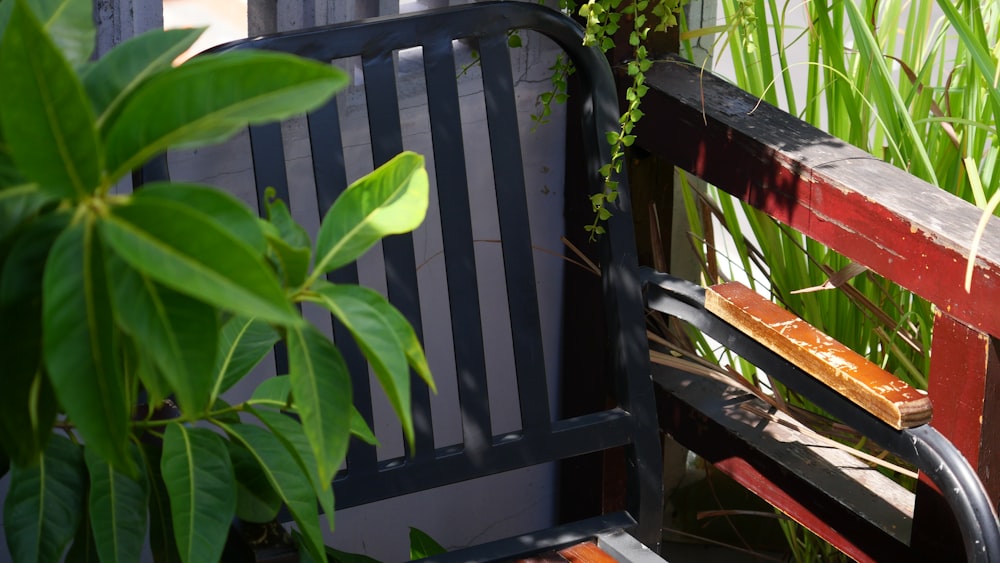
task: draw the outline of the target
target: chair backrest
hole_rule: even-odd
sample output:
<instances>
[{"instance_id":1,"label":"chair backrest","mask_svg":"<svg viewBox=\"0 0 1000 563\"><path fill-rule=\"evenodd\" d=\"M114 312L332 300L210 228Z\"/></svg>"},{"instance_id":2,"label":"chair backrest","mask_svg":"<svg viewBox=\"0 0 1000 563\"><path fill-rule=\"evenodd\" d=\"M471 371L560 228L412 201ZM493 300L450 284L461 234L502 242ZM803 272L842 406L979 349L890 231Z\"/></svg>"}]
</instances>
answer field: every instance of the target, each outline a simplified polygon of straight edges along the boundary
<instances>
[{"instance_id":1,"label":"chair backrest","mask_svg":"<svg viewBox=\"0 0 1000 563\"><path fill-rule=\"evenodd\" d=\"M429 129L431 144L427 156L438 211L427 221L443 246L434 263L441 266L447 306L435 307L423 303L425 259L415 258L415 247L426 243L419 234L390 237L381 246L387 296L408 317L422 337L450 325L454 356L444 362L454 372L461 430L455 444L441 438L434 412L439 403L421 383L413 385L413 408L417 434L415 451L381 460L376 449L355 441L350 449L346 469L334 480L337 506L344 508L530 465L563 460L606 449L625 449L628 511L640 524L633 533L649 546L659 543L662 499L660 451L627 187L619 177L621 196L598 244L603 302L562 306L603 307L608 358L592 358L593 369L606 371L616 402L610 409L569 419L558 416L551 379L573 386L573 374L552 378L544 349L561 345L543 334L536 274L539 244L533 238L529 189L525 179L512 66L511 31L536 31L558 44L574 64L579 85L580 127L571 128L583 143L584 153L566 159L582 167L588 185L566 185L564 197L584 199L605 186L598 169L611 159L605 132L618 130L618 103L612 74L600 51L583 46L583 28L558 12L527 2L486 2L399 16L378 18L234 42L219 50L255 48L283 51L347 67L359 89L344 94L307 117L307 148L290 148L281 124L251 127L249 136L258 201L269 186L294 209L314 207L321 215L347 185L359 161L379 165L403 150L414 127ZM520 419L513 429L494 429L497 412L491 412L488 347L501 330L511 358L506 364L516 375L516 408ZM478 217L470 215L471 201L484 197L470 179L484 177L494 187L495 201L489 203L500 240L482 240ZM361 354L344 345L345 358L355 378L355 404L371 423L373 410L367 367ZM471 72L480 74L485 123L464 123L461 108L470 102L461 78ZM289 180L297 154L311 159L316 200L300 202ZM344 110L351 96L363 96L369 140L350 139L342 123L357 117ZM397 76L422 67L425 102L414 107L400 102L408 96ZM333 273L334 282L358 282L360 272L354 264ZM466 159L475 150L486 150L489 163L482 167ZM351 341L343 327L332 327L337 343ZM492 260L502 280L485 273L483 262ZM487 303L502 304L501 313L484 312ZM565 229L583 231L583 225L569 224Z\"/></svg>"}]
</instances>

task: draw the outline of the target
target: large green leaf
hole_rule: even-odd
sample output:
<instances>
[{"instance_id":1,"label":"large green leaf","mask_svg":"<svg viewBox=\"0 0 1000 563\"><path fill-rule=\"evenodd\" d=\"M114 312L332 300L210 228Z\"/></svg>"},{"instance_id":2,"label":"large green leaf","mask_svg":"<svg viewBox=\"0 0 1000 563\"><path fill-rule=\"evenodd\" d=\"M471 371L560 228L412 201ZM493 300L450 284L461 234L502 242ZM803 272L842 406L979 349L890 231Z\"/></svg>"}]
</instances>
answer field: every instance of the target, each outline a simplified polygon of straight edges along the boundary
<instances>
[{"instance_id":1,"label":"large green leaf","mask_svg":"<svg viewBox=\"0 0 1000 563\"><path fill-rule=\"evenodd\" d=\"M408 366L413 368L433 389L433 382L427 362L420 344L412 327L402 314L381 295L371 289L355 285L337 285L319 281L314 287L319 303L332 312L351 332L368 361L401 421L406 435L412 445L413 427L410 405L410 374Z\"/></svg>"},{"instance_id":2,"label":"large green leaf","mask_svg":"<svg viewBox=\"0 0 1000 563\"><path fill-rule=\"evenodd\" d=\"M295 413L289 404L291 393L291 378L286 374L267 378L257 386L248 402L249 405L262 409L269 408ZM370 427L355 406L351 404L350 421L350 428L351 434L371 445L378 446L379 442Z\"/></svg>"},{"instance_id":3,"label":"large green leaf","mask_svg":"<svg viewBox=\"0 0 1000 563\"><path fill-rule=\"evenodd\" d=\"M255 389L248 403L254 406L258 406L269 407L279 409L285 409L290 406L291 386L291 380L289 375L279 375L277 376L269 377L262 381Z\"/></svg>"},{"instance_id":4,"label":"large green leaf","mask_svg":"<svg viewBox=\"0 0 1000 563\"><path fill-rule=\"evenodd\" d=\"M350 432L350 408L352 404L351 382L345 362L334 344L310 324L299 327L289 328L287 335L290 375L294 405L301 418L304 429L316 458L321 481L329 483L346 455Z\"/></svg>"},{"instance_id":5,"label":"large green leaf","mask_svg":"<svg viewBox=\"0 0 1000 563\"><path fill-rule=\"evenodd\" d=\"M147 405L159 405L171 395L173 387L162 374L156 362L151 355L143 350L131 336L123 332L120 336L123 364L126 373L133 375L142 386L146 396L141 402Z\"/></svg>"},{"instance_id":6,"label":"large green leaf","mask_svg":"<svg viewBox=\"0 0 1000 563\"><path fill-rule=\"evenodd\" d=\"M316 243L315 277L353 261L386 235L408 232L416 228L424 219L428 204L429 185L423 157L411 152L404 152L348 187L330 208L323 220Z\"/></svg>"},{"instance_id":7,"label":"large green leaf","mask_svg":"<svg viewBox=\"0 0 1000 563\"><path fill-rule=\"evenodd\" d=\"M88 513L85 510L82 516L72 543L69 550L67 552L63 563L100 563L100 557L97 552L96 546Z\"/></svg>"},{"instance_id":8,"label":"large green leaf","mask_svg":"<svg viewBox=\"0 0 1000 563\"><path fill-rule=\"evenodd\" d=\"M131 468L132 462L127 454L128 424L132 406L127 400L124 379L120 371L119 350L117 346L104 260L104 251L93 225L87 218L63 231L51 249L46 265L43 282L43 351L45 365L57 397L72 422L79 430L88 446L119 468Z\"/></svg>"},{"instance_id":9,"label":"large green leaf","mask_svg":"<svg viewBox=\"0 0 1000 563\"><path fill-rule=\"evenodd\" d=\"M42 283L46 258L57 237L67 225L68 217L62 214L49 216L33 224L18 237L0 270L0 356L3 360L3 391L0 395L0 445L18 465L26 465L34 461L48 438L58 410L52 387L42 371Z\"/></svg>"},{"instance_id":10,"label":"large green leaf","mask_svg":"<svg viewBox=\"0 0 1000 563\"><path fill-rule=\"evenodd\" d=\"M274 273L265 262L263 256L206 216L182 204L157 198L144 198L140 192L124 205L115 206L101 224L103 234L116 253L133 267L166 286L219 307L282 324L301 324L301 318L288 301Z\"/></svg>"},{"instance_id":11,"label":"large green leaf","mask_svg":"<svg viewBox=\"0 0 1000 563\"><path fill-rule=\"evenodd\" d=\"M27 466L14 466L4 508L4 529L8 546L14 561L49 562L58 562L67 545L74 536L85 508L86 474L81 448L61 436L53 435L38 463Z\"/></svg>"},{"instance_id":12,"label":"large green leaf","mask_svg":"<svg viewBox=\"0 0 1000 563\"><path fill-rule=\"evenodd\" d=\"M200 428L188 428L176 422L168 426L164 436L161 466L162 477L169 493L172 521L179 553L185 563L197 561L214 562L220 557L236 507L236 493L234 471L223 439L212 431Z\"/></svg>"},{"instance_id":13,"label":"large green leaf","mask_svg":"<svg viewBox=\"0 0 1000 563\"><path fill-rule=\"evenodd\" d=\"M253 414L263 422L274 435L278 437L310 479L314 493L324 511L328 517L328 522L332 532L334 524L334 496L331 481L322 479L308 439L301 424L296 420L285 414L264 410L252 409Z\"/></svg>"},{"instance_id":14,"label":"large green leaf","mask_svg":"<svg viewBox=\"0 0 1000 563\"><path fill-rule=\"evenodd\" d=\"M242 378L268 354L279 339L279 335L270 325L259 319L237 316L230 319L223 325L218 343L219 349L216 358L217 363L213 372L216 376L216 389L212 392L215 396L228 389Z\"/></svg>"},{"instance_id":15,"label":"large green leaf","mask_svg":"<svg viewBox=\"0 0 1000 563\"><path fill-rule=\"evenodd\" d=\"M202 33L204 28L152 30L130 39L118 45L82 72L82 81L91 101L99 124L115 112L119 106L136 87L151 76L161 71L171 68L173 61L193 44Z\"/></svg>"},{"instance_id":16,"label":"large green leaf","mask_svg":"<svg viewBox=\"0 0 1000 563\"><path fill-rule=\"evenodd\" d=\"M244 51L198 57L181 66L162 72L138 87L124 104L119 114L103 124L102 131L106 143L108 167L113 177L117 177L171 146L197 146L221 141L249 123L260 123L289 117L317 107L348 82L346 74L330 66L285 54L259 51Z\"/></svg>"},{"instance_id":17,"label":"large green leaf","mask_svg":"<svg viewBox=\"0 0 1000 563\"><path fill-rule=\"evenodd\" d=\"M306 539L306 547L310 554L319 561L326 561L322 535L319 525L316 499L308 476L289 454L291 453L276 436L261 427L245 424L219 424L231 437L254 456L274 489L280 496Z\"/></svg>"},{"instance_id":18,"label":"large green leaf","mask_svg":"<svg viewBox=\"0 0 1000 563\"><path fill-rule=\"evenodd\" d=\"M44 190L58 197L83 197L97 187L100 179L101 158L93 115L81 83L67 61L42 28L36 17L20 1L15 1L8 26L0 46L0 74L3 78L3 86L0 90L0 125L3 129L2 136L14 161L29 180L39 183Z\"/></svg>"},{"instance_id":19,"label":"large green leaf","mask_svg":"<svg viewBox=\"0 0 1000 563\"><path fill-rule=\"evenodd\" d=\"M169 502L169 494L163 481L161 468L163 451L161 443L148 443L144 442L141 447L149 486L149 527L150 549L156 563L180 563L181 559L174 538L172 519Z\"/></svg>"},{"instance_id":20,"label":"large green leaf","mask_svg":"<svg viewBox=\"0 0 1000 563\"><path fill-rule=\"evenodd\" d=\"M22 222L34 216L47 202L51 201L51 197L40 190L37 184L18 184L18 185L5 188L0 187L0 241L2 241L20 226Z\"/></svg>"},{"instance_id":21,"label":"large green leaf","mask_svg":"<svg viewBox=\"0 0 1000 563\"><path fill-rule=\"evenodd\" d=\"M22 173L15 165L3 138L2 129L3 131L2 123L0 123L0 191L13 187L19 186L26 183ZM0 228L0 238L2 238L5 228Z\"/></svg>"},{"instance_id":22,"label":"large green leaf","mask_svg":"<svg viewBox=\"0 0 1000 563\"><path fill-rule=\"evenodd\" d=\"M147 508L148 488L145 471L138 472L134 478L118 471L90 449L85 447L85 460L90 477L89 514L96 550L102 562L107 563L138 561L142 551L147 528ZM142 459L139 455L137 446L131 444L130 451L137 466L142 467Z\"/></svg>"},{"instance_id":23,"label":"large green leaf","mask_svg":"<svg viewBox=\"0 0 1000 563\"><path fill-rule=\"evenodd\" d=\"M136 200L173 202L185 206L193 212L201 214L205 219L213 221L235 238L249 245L255 252L264 253L267 249L267 244L258 215L239 199L217 188L199 184L172 182L154 182L143 185L142 190L134 195Z\"/></svg>"},{"instance_id":24,"label":"large green leaf","mask_svg":"<svg viewBox=\"0 0 1000 563\"><path fill-rule=\"evenodd\" d=\"M241 445L230 441L225 441L234 467L237 489L236 515L241 519L250 522L263 523L269 522L275 518L282 504L281 498L271 485L266 474L252 454Z\"/></svg>"},{"instance_id":25,"label":"large green leaf","mask_svg":"<svg viewBox=\"0 0 1000 563\"><path fill-rule=\"evenodd\" d=\"M80 65L88 61L95 47L96 31L93 18L93 3L89 0L25 0L24 4L31 8L55 43L69 62L76 66Z\"/></svg>"},{"instance_id":26,"label":"large green leaf","mask_svg":"<svg viewBox=\"0 0 1000 563\"><path fill-rule=\"evenodd\" d=\"M109 278L115 280L111 290L118 322L135 340L138 353L150 356L175 394L182 410L191 416L201 413L208 407L213 384L212 371L214 367L218 335L218 323L216 311L213 307L164 286L132 268L117 256L110 254L107 258Z\"/></svg>"}]
</instances>

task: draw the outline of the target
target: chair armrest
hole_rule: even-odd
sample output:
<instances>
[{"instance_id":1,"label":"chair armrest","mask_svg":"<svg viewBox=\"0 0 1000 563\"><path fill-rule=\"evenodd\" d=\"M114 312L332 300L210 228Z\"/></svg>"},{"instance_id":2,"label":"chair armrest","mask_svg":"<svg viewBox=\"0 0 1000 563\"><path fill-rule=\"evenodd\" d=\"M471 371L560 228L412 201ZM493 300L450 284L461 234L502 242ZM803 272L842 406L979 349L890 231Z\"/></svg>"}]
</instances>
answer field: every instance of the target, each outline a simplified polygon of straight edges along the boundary
<instances>
[{"instance_id":1,"label":"chair armrest","mask_svg":"<svg viewBox=\"0 0 1000 563\"><path fill-rule=\"evenodd\" d=\"M804 396L818 406L924 472L942 493L960 526L966 553L970 561L988 561L1000 556L1000 524L996 511L976 473L955 446L928 424L902 429L894 428L835 389L807 372L784 356L781 349L774 349L740 330L706 308L707 295L714 291L643 267L641 274L648 307L676 317L692 325Z\"/></svg>"},{"instance_id":2,"label":"chair armrest","mask_svg":"<svg viewBox=\"0 0 1000 563\"><path fill-rule=\"evenodd\" d=\"M753 339L759 341L803 370L837 391L852 402L896 429L909 428L929 422L932 414L931 401L927 396L791 313L738 282L731 282L706 288L705 308Z\"/></svg>"}]
</instances>

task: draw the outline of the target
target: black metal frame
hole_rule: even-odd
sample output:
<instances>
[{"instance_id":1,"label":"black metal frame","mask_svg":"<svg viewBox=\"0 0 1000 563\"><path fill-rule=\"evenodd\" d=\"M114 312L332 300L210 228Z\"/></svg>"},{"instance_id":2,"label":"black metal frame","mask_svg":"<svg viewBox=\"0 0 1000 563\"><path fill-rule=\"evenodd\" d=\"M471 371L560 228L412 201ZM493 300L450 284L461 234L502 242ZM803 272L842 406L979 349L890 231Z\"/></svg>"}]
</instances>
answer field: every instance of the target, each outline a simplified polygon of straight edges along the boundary
<instances>
[{"instance_id":1,"label":"black metal frame","mask_svg":"<svg viewBox=\"0 0 1000 563\"><path fill-rule=\"evenodd\" d=\"M698 285L644 268L643 274L647 304L650 308L682 319L779 380L827 412L925 473L942 492L959 525L967 557L971 561L987 561L1000 555L1000 524L995 511L980 480L965 458L953 445L929 424L897 431L862 409L837 392L795 366L782 357L728 324L704 308L705 290Z\"/></svg>"}]
</instances>

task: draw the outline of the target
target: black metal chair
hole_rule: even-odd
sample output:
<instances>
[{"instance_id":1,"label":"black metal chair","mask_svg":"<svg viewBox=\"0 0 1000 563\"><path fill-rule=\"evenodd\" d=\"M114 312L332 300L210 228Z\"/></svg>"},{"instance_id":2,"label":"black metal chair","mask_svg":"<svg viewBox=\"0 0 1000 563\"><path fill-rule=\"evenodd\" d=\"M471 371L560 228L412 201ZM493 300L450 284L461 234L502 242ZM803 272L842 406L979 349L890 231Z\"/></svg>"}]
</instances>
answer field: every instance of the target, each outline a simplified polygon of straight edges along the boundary
<instances>
[{"instance_id":1,"label":"black metal chair","mask_svg":"<svg viewBox=\"0 0 1000 563\"><path fill-rule=\"evenodd\" d=\"M588 195L604 188L598 169L611 158L605 132L617 129L618 107L615 82L601 51L583 46L583 28L557 12L531 3L484 2L396 17L379 18L234 42L214 49L220 51L252 48L284 51L323 61L341 61L363 86L373 165L380 165L404 149L405 128L401 121L398 74L422 65L432 149L426 156L436 184L448 304L429 313L421 308L413 235L391 237L382 243L387 294L423 336L435 316L447 316L454 342L454 363L461 424L460 443L439 444L432 421L432 401L424 384L413 385L413 408L417 434L415 450L397 458L380 459L377 449L355 441L349 452L346 467L334 481L337 510L528 466L555 462L606 450L624 450L625 510L447 555L444 559L459 561L501 559L549 549L624 528L654 551L659 544L662 513L661 453L629 206L624 178L620 179L623 196L599 244L604 296L587 305L602 310L607 326L607 358L591 358L592 369L605 371L613 382L617 403L602 411L564 419L553 411L544 354L532 239L522 158L509 35L514 30L539 32L559 45L573 61L583 97L580 125L574 128L586 151L576 159L588 183L568 190L567 197L586 202ZM470 199L483 189L470 183L471 170L462 141L476 132L463 129L459 78L468 72L455 59L473 51L481 74L490 156L499 230L505 291L487 299L502 304L514 366L520 423L515 430L492 431L484 316L480 287L485 281L477 270L475 221L470 214ZM345 145L336 100L308 116L308 137L316 199L305 204L323 213L348 183L348 170L356 158ZM280 124L250 127L250 147L259 203L270 186L294 209L301 204L289 188L288 157ZM370 424L374 417L364 357L346 346L345 357L354 375L355 403ZM336 282L358 282L356 266L334 272ZM345 329L333 327L336 340L350 343ZM156 165L145 169L146 181L157 176ZM565 375L562 383L573 386L573 377ZM583 232L583 223L566 227Z\"/></svg>"},{"instance_id":2,"label":"black metal chair","mask_svg":"<svg viewBox=\"0 0 1000 563\"><path fill-rule=\"evenodd\" d=\"M626 177L617 178L621 195L597 247L601 271L600 298L584 305L602 310L607 356L588 359L591 369L606 373L610 387L587 389L603 402L614 396L614 404L598 412L564 418L551 407L559 392L550 388L536 274L537 244L531 224L519 130L509 37L512 31L532 30L553 40L573 62L578 82L579 127L569 129L583 144L583 153L566 160L578 163L586 185L567 185L566 197L582 200L605 187L599 169L611 159L605 132L618 130L619 107L612 72L600 51L583 46L583 28L557 12L528 2L484 2L402 16L373 19L234 42L217 50L257 48L284 51L323 61L343 61L362 84L369 140L358 145L343 138L337 100L307 116L307 149L291 155L280 124L251 127L249 137L258 203L269 186L292 207L324 211L347 185L360 145L372 147L364 159L380 165L404 149L407 132L402 115L424 108L433 149L426 155L435 181L447 306L424 307L413 235L392 237L382 243L386 292L422 336L429 336L435 321L445 318L454 342L452 359L461 428L458 441L443 444L432 422L434 402L423 385L414 384L413 408L417 434L415 451L384 459L375 448L356 442L334 484L338 510L533 465L564 461L608 450L622 452L625 509L465 549L434 559L456 561L492 560L522 557L600 535L619 556L650 557L631 537L655 551L660 543L663 500L660 430L643 312L644 284L650 306L676 315L721 339L752 360L773 369L811 399L928 472L943 489L959 488L953 504L965 530L969 554L1000 554L996 522L981 487L960 456L929 427L894 432L761 346L703 311L699 289L638 268ZM460 79L467 69L455 60L475 51L488 130L489 173L500 240L478 240L470 201L482 195L469 178L484 172L466 161L467 139L476 133L462 125ZM487 354L494 327L483 308L487 301L500 304L516 384L517 428L494 430ZM374 415L366 365L359 352L345 345L345 356L354 376L355 403L370 424ZM483 299L480 246L486 242L499 248L494 261L502 263L503 289ZM418 108L401 107L399 73L412 66L422 68L425 102ZM301 153L311 160L309 201L299 202L300 193L289 183L289 165ZM655 380L670 398L682 392L673 373L659 373ZM334 273L334 281L358 282L359 270L352 265ZM167 174L162 159L143 170L146 181ZM332 327L339 342L351 341L342 327ZM560 377L563 386L578 384L571 372ZM567 230L582 230L583 225L568 224Z\"/></svg>"}]
</instances>

